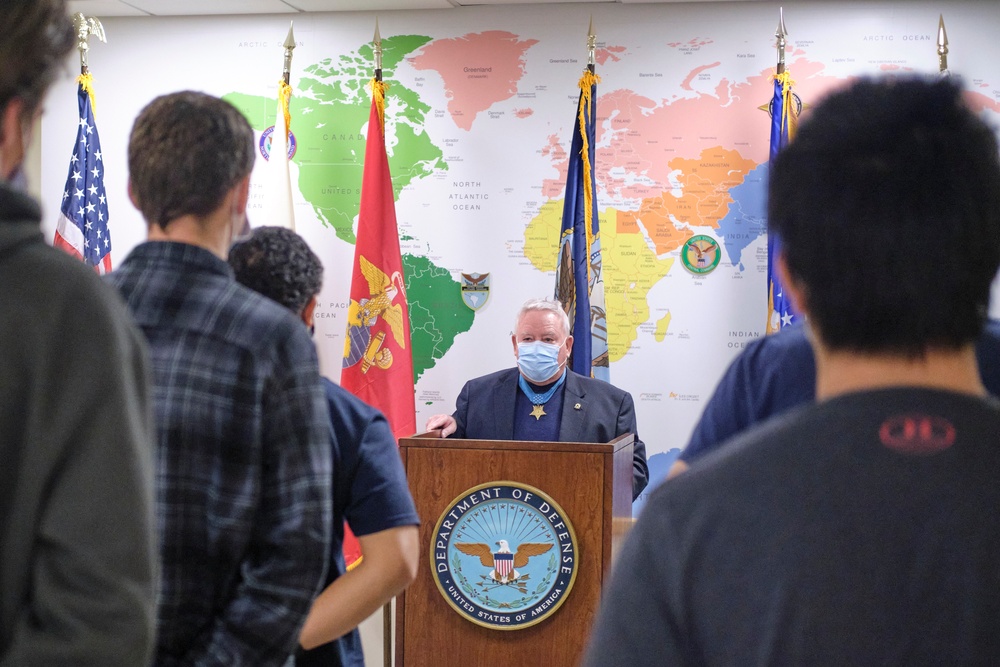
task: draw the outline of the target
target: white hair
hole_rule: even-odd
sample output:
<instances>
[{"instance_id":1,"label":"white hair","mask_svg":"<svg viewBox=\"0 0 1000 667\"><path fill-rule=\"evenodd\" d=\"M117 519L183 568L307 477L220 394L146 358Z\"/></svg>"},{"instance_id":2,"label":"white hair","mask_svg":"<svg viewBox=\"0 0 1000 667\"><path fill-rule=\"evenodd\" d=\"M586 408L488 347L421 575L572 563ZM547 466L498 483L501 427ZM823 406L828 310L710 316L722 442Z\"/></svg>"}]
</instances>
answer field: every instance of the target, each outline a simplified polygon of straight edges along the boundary
<instances>
[{"instance_id":1,"label":"white hair","mask_svg":"<svg viewBox=\"0 0 1000 667\"><path fill-rule=\"evenodd\" d=\"M516 335L518 325L521 320L528 312L535 311L550 312L556 314L563 327L565 335L568 337L571 331L569 318L567 314L563 309L561 302L555 299L539 298L534 298L525 302L520 309L515 320L514 331Z\"/></svg>"}]
</instances>

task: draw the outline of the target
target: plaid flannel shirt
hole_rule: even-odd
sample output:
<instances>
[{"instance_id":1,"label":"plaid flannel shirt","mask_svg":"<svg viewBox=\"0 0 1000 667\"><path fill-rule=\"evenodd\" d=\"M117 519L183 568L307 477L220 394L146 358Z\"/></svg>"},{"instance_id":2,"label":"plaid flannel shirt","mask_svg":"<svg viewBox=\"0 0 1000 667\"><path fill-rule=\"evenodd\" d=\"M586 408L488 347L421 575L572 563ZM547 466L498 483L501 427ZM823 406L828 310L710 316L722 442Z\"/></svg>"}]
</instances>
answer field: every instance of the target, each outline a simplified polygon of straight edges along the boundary
<instances>
[{"instance_id":1,"label":"plaid flannel shirt","mask_svg":"<svg viewBox=\"0 0 1000 667\"><path fill-rule=\"evenodd\" d=\"M162 567L158 608L156 665L282 665L297 646L298 633L325 574L331 526L331 459L327 412L314 347L305 326L284 309L236 283L227 264L205 249L182 243L152 242L138 245L109 279L120 291L149 343L154 377L154 402L157 427L157 511Z\"/></svg>"}]
</instances>

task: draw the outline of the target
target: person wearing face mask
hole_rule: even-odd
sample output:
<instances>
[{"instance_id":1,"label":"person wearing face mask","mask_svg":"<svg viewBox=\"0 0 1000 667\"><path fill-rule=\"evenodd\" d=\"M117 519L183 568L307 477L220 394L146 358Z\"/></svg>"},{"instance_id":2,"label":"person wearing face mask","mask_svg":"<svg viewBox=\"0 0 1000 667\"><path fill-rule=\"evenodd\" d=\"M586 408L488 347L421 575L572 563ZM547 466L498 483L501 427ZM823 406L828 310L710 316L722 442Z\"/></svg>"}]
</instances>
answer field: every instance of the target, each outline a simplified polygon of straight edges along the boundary
<instances>
[{"instance_id":1,"label":"person wearing face mask","mask_svg":"<svg viewBox=\"0 0 1000 667\"><path fill-rule=\"evenodd\" d=\"M516 319L512 342L517 367L490 374L467 382L459 394L454 414L433 415L425 424L428 431L440 429L442 437L531 441L606 442L626 433L635 434L633 453L633 499L637 498L648 483L648 469L644 445L637 432L633 399L630 394L607 383L578 375L566 367L574 339L569 334L569 320L558 301L534 298L523 305Z\"/></svg>"},{"instance_id":2,"label":"person wearing face mask","mask_svg":"<svg viewBox=\"0 0 1000 667\"><path fill-rule=\"evenodd\" d=\"M244 229L250 175L255 153L253 130L237 109L220 99L198 92L178 92L156 98L139 113L129 138L129 195L148 223L148 241L137 246L107 279L117 287L149 342L152 359L157 439L158 510L161 568L155 665L284 665L298 645L298 635L326 573L332 523L331 496L332 463L328 416L315 350L306 328L289 310L237 283L226 260L231 243Z\"/></svg>"},{"instance_id":3,"label":"person wearing face mask","mask_svg":"<svg viewBox=\"0 0 1000 667\"><path fill-rule=\"evenodd\" d=\"M44 96L76 41L64 0L6 0L0 4L0 25L6 26L0 45L0 463L0 665L28 665L126 667L147 664L153 647L156 568L149 364L144 341L116 294L89 267L44 243L39 205L23 192L23 161Z\"/></svg>"}]
</instances>

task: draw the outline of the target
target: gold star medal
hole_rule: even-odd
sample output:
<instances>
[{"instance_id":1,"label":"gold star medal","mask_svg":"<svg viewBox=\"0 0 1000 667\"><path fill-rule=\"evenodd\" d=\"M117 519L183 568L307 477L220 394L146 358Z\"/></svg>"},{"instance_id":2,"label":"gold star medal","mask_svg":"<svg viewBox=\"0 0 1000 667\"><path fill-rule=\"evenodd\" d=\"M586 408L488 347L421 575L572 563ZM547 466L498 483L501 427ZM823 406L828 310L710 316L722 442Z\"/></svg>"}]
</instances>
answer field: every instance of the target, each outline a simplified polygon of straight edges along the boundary
<instances>
[{"instance_id":1,"label":"gold star medal","mask_svg":"<svg viewBox=\"0 0 1000 667\"><path fill-rule=\"evenodd\" d=\"M525 379L523 375L518 378L519 386L524 394L533 405L530 416L534 416L537 421L547 414L544 410L544 404L553 396L556 391L563 383L566 376L564 372L560 378L550 387L544 393L539 393L532 388Z\"/></svg>"}]
</instances>

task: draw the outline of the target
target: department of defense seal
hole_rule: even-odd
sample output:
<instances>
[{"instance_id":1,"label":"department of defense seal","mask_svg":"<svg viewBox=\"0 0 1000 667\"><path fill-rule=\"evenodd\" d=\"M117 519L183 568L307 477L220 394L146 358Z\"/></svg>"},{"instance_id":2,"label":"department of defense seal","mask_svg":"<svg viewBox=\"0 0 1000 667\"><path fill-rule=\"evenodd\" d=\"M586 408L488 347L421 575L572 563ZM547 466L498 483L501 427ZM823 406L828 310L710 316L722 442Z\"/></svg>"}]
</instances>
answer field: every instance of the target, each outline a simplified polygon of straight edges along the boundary
<instances>
[{"instance_id":1,"label":"department of defense seal","mask_svg":"<svg viewBox=\"0 0 1000 667\"><path fill-rule=\"evenodd\" d=\"M554 500L537 488L510 481L496 481L470 488L447 506L437 522L431 546L430 560L437 587L450 606L467 620L485 627L501 630L519 630L537 624L557 611L572 589L578 569L578 549L576 537L569 519Z\"/></svg>"}]
</instances>

